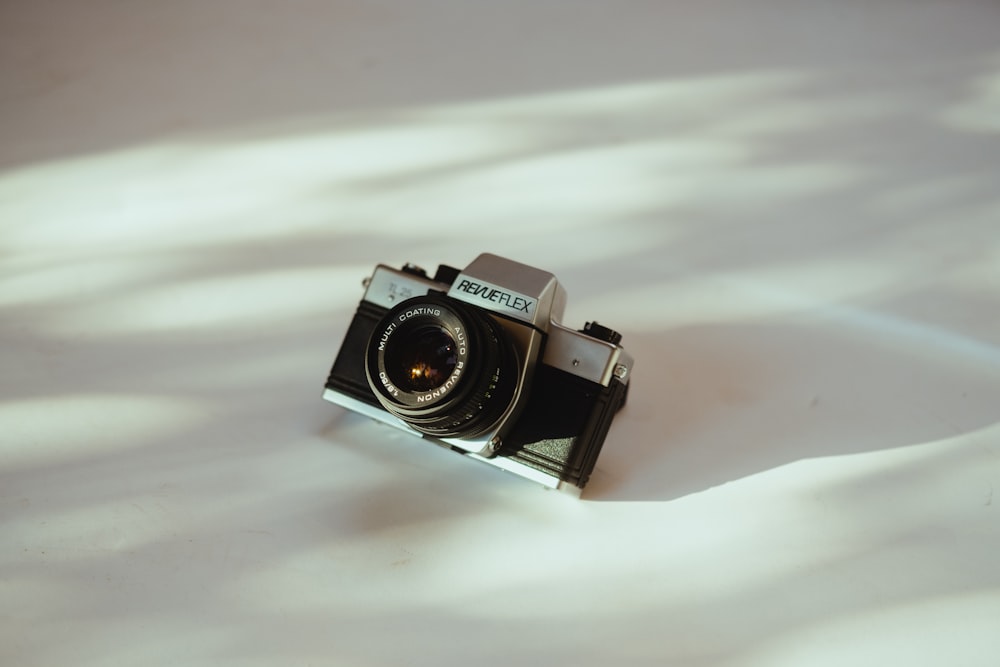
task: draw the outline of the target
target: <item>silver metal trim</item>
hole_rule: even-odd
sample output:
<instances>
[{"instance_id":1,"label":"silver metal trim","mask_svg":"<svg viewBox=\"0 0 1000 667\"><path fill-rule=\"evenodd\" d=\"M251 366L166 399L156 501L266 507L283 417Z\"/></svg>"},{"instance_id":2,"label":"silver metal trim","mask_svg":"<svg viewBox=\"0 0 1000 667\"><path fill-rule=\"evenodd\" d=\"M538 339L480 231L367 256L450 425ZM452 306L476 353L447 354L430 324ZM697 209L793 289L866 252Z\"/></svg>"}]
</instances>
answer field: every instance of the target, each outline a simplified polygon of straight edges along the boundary
<instances>
[{"instance_id":1,"label":"silver metal trim","mask_svg":"<svg viewBox=\"0 0 1000 667\"><path fill-rule=\"evenodd\" d=\"M325 389L323 398L350 411L370 418L380 423L394 427L434 444L452 449L455 444L454 440L432 438L418 432L385 411L330 389ZM579 496L581 492L580 488L570 483L509 458L500 456L488 457L463 448L466 456L535 482L549 489L555 489Z\"/></svg>"},{"instance_id":2,"label":"silver metal trim","mask_svg":"<svg viewBox=\"0 0 1000 667\"><path fill-rule=\"evenodd\" d=\"M382 423L419 437L424 438L424 434L417 431L384 410L370 405L354 398L328 388L324 390L323 397L327 401Z\"/></svg>"},{"instance_id":3,"label":"silver metal trim","mask_svg":"<svg viewBox=\"0 0 1000 667\"><path fill-rule=\"evenodd\" d=\"M372 275L367 281L366 290L362 300L390 309L407 299L425 295L431 290L445 291L449 285L380 264L375 269Z\"/></svg>"},{"instance_id":4,"label":"silver metal trim","mask_svg":"<svg viewBox=\"0 0 1000 667\"><path fill-rule=\"evenodd\" d=\"M560 484L566 484L558 478L521 463L513 459L505 457L500 457L486 458L479 455L470 453L469 457L491 465L502 470L513 473L519 476L533 481L551 489L559 488Z\"/></svg>"},{"instance_id":5,"label":"silver metal trim","mask_svg":"<svg viewBox=\"0 0 1000 667\"><path fill-rule=\"evenodd\" d=\"M434 444L453 449L454 440L431 438L411 428L385 411L331 389L327 389L322 392L324 399L343 408L370 418L382 424L394 427ZM557 489L579 497L581 489L577 486L512 459L504 456L487 457L463 448L466 456L527 479L550 489Z\"/></svg>"},{"instance_id":6,"label":"silver metal trim","mask_svg":"<svg viewBox=\"0 0 1000 667\"><path fill-rule=\"evenodd\" d=\"M620 346L605 342L557 323L552 323L543 357L542 363L562 370L590 381L606 386L610 384L612 377L617 377L615 370L622 366L624 370L617 371L623 383L627 383L633 362L632 357Z\"/></svg>"}]
</instances>

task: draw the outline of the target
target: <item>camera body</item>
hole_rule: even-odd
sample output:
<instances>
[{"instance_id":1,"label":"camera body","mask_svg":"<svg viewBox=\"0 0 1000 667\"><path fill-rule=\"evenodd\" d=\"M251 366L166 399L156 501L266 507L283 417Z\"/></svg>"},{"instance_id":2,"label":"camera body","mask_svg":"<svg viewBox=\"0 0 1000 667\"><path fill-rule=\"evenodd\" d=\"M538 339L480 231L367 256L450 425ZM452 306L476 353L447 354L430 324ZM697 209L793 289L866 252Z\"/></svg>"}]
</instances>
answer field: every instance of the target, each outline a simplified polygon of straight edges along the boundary
<instances>
[{"instance_id":1,"label":"camera body","mask_svg":"<svg viewBox=\"0 0 1000 667\"><path fill-rule=\"evenodd\" d=\"M541 484L578 493L588 481L615 414L625 404L633 360L620 345L621 335L594 322L577 332L560 324L567 296L553 274L491 254L482 254L463 270L441 264L433 277L418 267L409 264L398 270L380 263L364 284L366 289L327 379L324 399Z\"/></svg>"}]
</instances>

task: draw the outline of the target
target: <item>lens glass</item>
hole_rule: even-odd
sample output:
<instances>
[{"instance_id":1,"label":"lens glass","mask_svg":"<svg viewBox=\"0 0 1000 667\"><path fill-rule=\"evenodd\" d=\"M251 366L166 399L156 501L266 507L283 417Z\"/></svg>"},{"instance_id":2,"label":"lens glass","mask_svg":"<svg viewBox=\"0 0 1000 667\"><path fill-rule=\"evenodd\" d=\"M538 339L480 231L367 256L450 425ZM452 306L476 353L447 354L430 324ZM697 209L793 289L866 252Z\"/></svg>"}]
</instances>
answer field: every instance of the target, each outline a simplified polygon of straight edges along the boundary
<instances>
[{"instance_id":1,"label":"lens glass","mask_svg":"<svg viewBox=\"0 0 1000 667\"><path fill-rule=\"evenodd\" d=\"M451 375L457 365L456 345L454 340L447 330L438 324L425 323L415 326L411 331L400 331L394 336L391 344L385 352L385 370L394 384L404 391L413 392L420 392L432 390L442 385Z\"/></svg>"}]
</instances>

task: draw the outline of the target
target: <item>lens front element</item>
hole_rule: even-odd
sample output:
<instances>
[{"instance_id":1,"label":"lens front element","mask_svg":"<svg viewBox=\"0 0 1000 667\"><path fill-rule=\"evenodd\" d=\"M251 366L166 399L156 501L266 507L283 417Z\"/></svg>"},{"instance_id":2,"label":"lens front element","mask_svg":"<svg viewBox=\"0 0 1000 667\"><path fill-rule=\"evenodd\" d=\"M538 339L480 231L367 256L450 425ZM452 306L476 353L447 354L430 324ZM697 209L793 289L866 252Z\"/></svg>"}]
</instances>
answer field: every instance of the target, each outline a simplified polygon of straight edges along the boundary
<instances>
[{"instance_id":1,"label":"lens front element","mask_svg":"<svg viewBox=\"0 0 1000 667\"><path fill-rule=\"evenodd\" d=\"M438 324L424 323L417 326L385 351L385 366L388 377L399 388L409 392L424 392L435 389L444 384L454 371L458 362L456 342L444 327Z\"/></svg>"}]
</instances>

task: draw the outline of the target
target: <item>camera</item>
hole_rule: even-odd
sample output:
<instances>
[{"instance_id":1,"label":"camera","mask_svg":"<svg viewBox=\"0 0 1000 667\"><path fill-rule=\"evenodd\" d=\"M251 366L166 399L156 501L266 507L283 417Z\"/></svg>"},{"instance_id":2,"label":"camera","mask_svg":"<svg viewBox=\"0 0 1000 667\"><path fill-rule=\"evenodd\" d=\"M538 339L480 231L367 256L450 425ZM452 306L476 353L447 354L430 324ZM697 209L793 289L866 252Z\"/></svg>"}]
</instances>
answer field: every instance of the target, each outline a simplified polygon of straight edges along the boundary
<instances>
[{"instance_id":1,"label":"camera","mask_svg":"<svg viewBox=\"0 0 1000 667\"><path fill-rule=\"evenodd\" d=\"M593 321L578 331L561 324L567 293L551 273L491 254L482 254L462 270L442 264L431 278L423 268L408 264L397 270L381 263L364 283L365 291L326 381L324 399L453 450L549 487L579 493L590 478L613 418L626 401L633 359L620 345L622 335Z\"/></svg>"}]
</instances>

